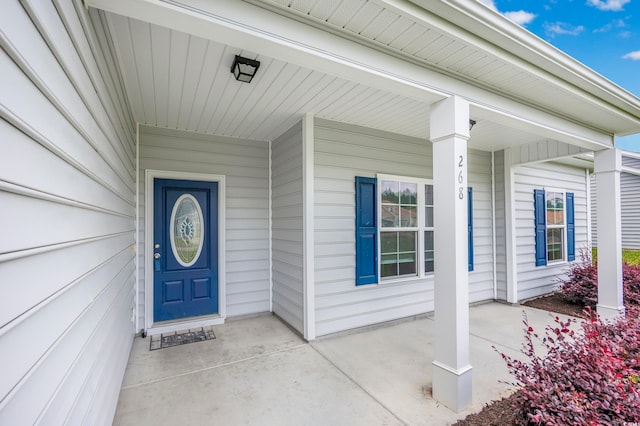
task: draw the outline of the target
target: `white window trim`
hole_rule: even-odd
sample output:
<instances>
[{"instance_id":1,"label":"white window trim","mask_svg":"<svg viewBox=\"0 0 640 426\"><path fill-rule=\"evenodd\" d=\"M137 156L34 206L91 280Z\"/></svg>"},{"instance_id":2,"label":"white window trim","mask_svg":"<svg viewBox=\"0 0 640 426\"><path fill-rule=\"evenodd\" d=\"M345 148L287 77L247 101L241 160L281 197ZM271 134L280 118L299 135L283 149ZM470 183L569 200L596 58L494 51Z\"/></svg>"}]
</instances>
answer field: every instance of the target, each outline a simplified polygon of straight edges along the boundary
<instances>
[{"instance_id":1,"label":"white window trim","mask_svg":"<svg viewBox=\"0 0 640 426\"><path fill-rule=\"evenodd\" d=\"M548 238L544 238L547 240L545 249L547 258L547 266L556 266L568 263L568 252L567 229L566 194L567 190L558 188L548 187L544 187L545 195L545 203L544 207L545 211L545 223L548 237L548 229L557 229L562 228L563 232L563 245L562 243L563 257L561 260L556 260L550 261L548 258ZM547 195L550 193L561 193L563 201L563 212L564 224L561 226L554 225L550 226L547 222Z\"/></svg>"},{"instance_id":2,"label":"white window trim","mask_svg":"<svg viewBox=\"0 0 640 426\"><path fill-rule=\"evenodd\" d=\"M424 212L425 202L424 185L433 185L433 180L429 179L404 176L398 175L376 174L377 184L377 232L378 280L378 284L389 284L405 282L428 277L433 277L433 272L425 273L424 268L425 257L424 254L424 231L426 231ZM396 181L411 183L416 183L418 186L417 210L418 222L417 230L414 228L394 228L394 231L413 231L417 232L417 274L395 277L383 278L381 274L382 261L381 248L382 216L382 206L381 197L383 180Z\"/></svg>"}]
</instances>

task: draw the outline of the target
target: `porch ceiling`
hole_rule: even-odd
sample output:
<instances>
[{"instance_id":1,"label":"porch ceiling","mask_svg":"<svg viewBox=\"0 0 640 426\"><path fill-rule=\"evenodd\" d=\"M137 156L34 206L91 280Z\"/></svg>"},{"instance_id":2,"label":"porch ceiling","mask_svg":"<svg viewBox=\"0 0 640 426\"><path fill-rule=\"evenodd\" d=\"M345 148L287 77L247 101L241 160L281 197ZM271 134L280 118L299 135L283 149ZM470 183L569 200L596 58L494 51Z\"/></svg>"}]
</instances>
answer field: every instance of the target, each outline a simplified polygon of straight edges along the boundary
<instances>
[{"instance_id":1,"label":"porch ceiling","mask_svg":"<svg viewBox=\"0 0 640 426\"><path fill-rule=\"evenodd\" d=\"M141 124L188 131L259 140L273 140L297 122L308 111L318 117L426 139L429 135L429 102L421 101L262 55L142 21L108 13L107 17L124 78L135 120ZM469 143L472 148L491 150L531 143L541 139L539 134L523 131L482 118L482 108L472 107L472 113L477 112L477 123ZM236 82L229 70L235 54L262 60L259 72L250 84ZM443 97L434 96L428 101L437 101Z\"/></svg>"},{"instance_id":2,"label":"porch ceiling","mask_svg":"<svg viewBox=\"0 0 640 426\"><path fill-rule=\"evenodd\" d=\"M640 100L579 64L580 73L569 70L561 60L540 62L541 55L515 37L498 45L497 34L506 33L502 27L493 34L474 19L449 3L466 3L453 0L420 6L395 0L263 0L210 2L202 0L87 0L88 4L105 10L108 22L135 120L142 124L243 138L273 140L309 112L322 118L428 139L430 104L456 93L470 100L472 118L478 122L471 135L470 148L493 150L551 140L596 150L612 145L612 135L640 131ZM260 60L262 64L252 84L236 83L228 69L236 53ZM564 62L569 57L554 49ZM581 78L584 70L590 71L589 78Z\"/></svg>"}]
</instances>

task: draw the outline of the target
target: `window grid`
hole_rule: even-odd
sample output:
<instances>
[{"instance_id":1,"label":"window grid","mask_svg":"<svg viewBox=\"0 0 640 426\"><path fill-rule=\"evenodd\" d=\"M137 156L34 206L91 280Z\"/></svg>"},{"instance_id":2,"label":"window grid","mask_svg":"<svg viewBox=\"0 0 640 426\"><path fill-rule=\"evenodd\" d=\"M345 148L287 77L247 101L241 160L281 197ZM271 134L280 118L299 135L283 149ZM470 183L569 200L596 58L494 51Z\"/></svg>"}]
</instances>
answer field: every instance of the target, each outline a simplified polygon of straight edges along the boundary
<instances>
[{"instance_id":1,"label":"window grid","mask_svg":"<svg viewBox=\"0 0 640 426\"><path fill-rule=\"evenodd\" d=\"M564 249L565 243L565 213L564 192L548 191L546 194L546 219L547 229L546 233L547 245L547 262L556 262L565 260L565 253Z\"/></svg>"},{"instance_id":2,"label":"window grid","mask_svg":"<svg viewBox=\"0 0 640 426\"><path fill-rule=\"evenodd\" d=\"M433 272L433 185L425 179L383 175L378 175L379 206L379 253L380 257L379 268L380 278L386 281L397 279L416 277L422 277Z\"/></svg>"}]
</instances>

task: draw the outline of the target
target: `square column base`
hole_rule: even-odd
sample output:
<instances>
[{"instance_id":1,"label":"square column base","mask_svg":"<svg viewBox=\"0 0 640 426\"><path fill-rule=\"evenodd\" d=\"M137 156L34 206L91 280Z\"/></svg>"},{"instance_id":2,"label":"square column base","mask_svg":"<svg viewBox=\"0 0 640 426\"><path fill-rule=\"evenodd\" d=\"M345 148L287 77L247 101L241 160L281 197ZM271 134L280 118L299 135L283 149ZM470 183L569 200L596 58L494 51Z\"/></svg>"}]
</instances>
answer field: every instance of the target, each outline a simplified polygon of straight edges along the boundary
<instances>
[{"instance_id":1,"label":"square column base","mask_svg":"<svg viewBox=\"0 0 640 426\"><path fill-rule=\"evenodd\" d=\"M433 393L433 398L455 412L458 413L472 403L472 369L471 364L459 371L435 361L433 363L433 381L432 385Z\"/></svg>"},{"instance_id":2,"label":"square column base","mask_svg":"<svg viewBox=\"0 0 640 426\"><path fill-rule=\"evenodd\" d=\"M614 320L620 317L625 315L625 310L624 306L618 307L607 306L599 304L597 304L597 312L601 319L606 320L604 321L610 320Z\"/></svg>"}]
</instances>

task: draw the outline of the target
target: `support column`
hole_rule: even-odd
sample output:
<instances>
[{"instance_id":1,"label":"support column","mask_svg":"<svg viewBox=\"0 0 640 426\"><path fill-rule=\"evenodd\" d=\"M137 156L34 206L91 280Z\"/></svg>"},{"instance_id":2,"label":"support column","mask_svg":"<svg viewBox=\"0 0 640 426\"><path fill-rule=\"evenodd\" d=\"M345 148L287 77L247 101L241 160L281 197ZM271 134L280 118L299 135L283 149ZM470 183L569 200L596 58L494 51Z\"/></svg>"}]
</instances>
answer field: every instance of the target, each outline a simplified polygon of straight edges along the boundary
<instances>
[{"instance_id":1,"label":"support column","mask_svg":"<svg viewBox=\"0 0 640 426\"><path fill-rule=\"evenodd\" d=\"M472 375L469 352L468 248L467 187L467 141L469 137L469 106L467 100L454 96L432 105L430 117L430 137L433 147L434 212L435 286L435 359L433 363L433 398L458 413L472 402Z\"/></svg>"},{"instance_id":2,"label":"support column","mask_svg":"<svg viewBox=\"0 0 640 426\"><path fill-rule=\"evenodd\" d=\"M622 259L621 204L620 189L621 153L616 148L595 152L596 198L597 241L598 297L597 312L603 319L612 319L624 315L623 294Z\"/></svg>"}]
</instances>

